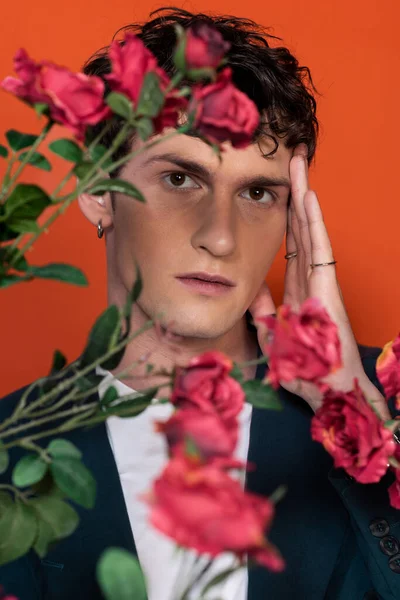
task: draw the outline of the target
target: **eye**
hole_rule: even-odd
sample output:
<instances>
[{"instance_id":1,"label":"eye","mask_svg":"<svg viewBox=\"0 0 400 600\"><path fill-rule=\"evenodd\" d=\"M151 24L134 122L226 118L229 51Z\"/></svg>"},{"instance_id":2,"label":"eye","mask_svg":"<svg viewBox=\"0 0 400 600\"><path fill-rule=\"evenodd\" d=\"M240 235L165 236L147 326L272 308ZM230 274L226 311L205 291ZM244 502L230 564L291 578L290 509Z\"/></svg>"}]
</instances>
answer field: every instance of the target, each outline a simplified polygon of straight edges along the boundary
<instances>
[{"instance_id":1,"label":"eye","mask_svg":"<svg viewBox=\"0 0 400 600\"><path fill-rule=\"evenodd\" d=\"M170 188L175 187L175 188L192 189L201 187L190 177L186 174L182 172L174 172L170 173L163 178L164 180Z\"/></svg>"},{"instance_id":2,"label":"eye","mask_svg":"<svg viewBox=\"0 0 400 600\"><path fill-rule=\"evenodd\" d=\"M244 192L248 193L248 197L243 193L242 195L249 200L262 204L272 203L275 199L275 195L268 190L262 187L251 187Z\"/></svg>"}]
</instances>

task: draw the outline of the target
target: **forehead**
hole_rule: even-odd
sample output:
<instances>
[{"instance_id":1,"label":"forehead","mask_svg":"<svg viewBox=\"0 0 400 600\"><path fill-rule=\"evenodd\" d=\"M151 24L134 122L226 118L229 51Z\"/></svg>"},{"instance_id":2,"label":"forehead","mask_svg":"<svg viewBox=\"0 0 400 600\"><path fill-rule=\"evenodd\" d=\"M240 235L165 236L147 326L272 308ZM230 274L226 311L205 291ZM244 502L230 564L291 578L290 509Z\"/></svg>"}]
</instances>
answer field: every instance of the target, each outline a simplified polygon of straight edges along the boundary
<instances>
[{"instance_id":1,"label":"forehead","mask_svg":"<svg viewBox=\"0 0 400 600\"><path fill-rule=\"evenodd\" d=\"M167 162L163 157L167 155L179 156L185 159L198 162L212 174L227 172L231 174L237 172L249 171L254 174L260 174L266 171L279 175L287 175L289 171L289 162L294 150L286 147L283 140L279 140L279 145L274 153L270 154L276 147L275 141L268 136L264 136L244 149L233 148L230 143L222 143L221 161L211 147L197 137L184 134L172 135L173 129L151 139L159 142L148 149L144 148L146 144L139 140L134 143L134 149L140 150L138 156L132 159L137 167L151 167L156 168L158 163Z\"/></svg>"}]
</instances>

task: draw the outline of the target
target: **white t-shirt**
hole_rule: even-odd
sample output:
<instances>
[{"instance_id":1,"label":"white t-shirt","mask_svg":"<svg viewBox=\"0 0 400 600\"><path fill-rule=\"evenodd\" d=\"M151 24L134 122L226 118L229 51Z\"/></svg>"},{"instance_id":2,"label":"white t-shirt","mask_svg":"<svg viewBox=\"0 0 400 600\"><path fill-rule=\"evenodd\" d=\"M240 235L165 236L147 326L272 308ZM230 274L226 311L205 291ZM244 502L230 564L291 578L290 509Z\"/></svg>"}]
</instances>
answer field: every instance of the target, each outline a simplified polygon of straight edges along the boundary
<instances>
[{"instance_id":1,"label":"white t-shirt","mask_svg":"<svg viewBox=\"0 0 400 600\"><path fill-rule=\"evenodd\" d=\"M152 482L162 471L168 459L165 437L154 430L154 422L167 420L173 411L171 404L151 405L143 412L136 417L126 418L110 417L106 423L109 440L115 459L139 559L147 584L148 600L176 600L196 574L201 572L207 562L207 558L203 556L199 557L194 551L178 550L174 541L151 526L148 520L149 507L138 496L150 490ZM247 568L241 568L218 586L213 587L204 598L208 600L247 600ZM226 553L216 558L211 568L201 577L189 596L189 600L198 600L205 585L218 573L237 564L233 555ZM248 449L251 415L251 406L246 403L239 417L240 427L238 444L234 456L246 462ZM120 395L132 394L133 390L106 371L98 369L99 374L107 375L100 385L99 392L101 398L109 385L114 385Z\"/></svg>"}]
</instances>

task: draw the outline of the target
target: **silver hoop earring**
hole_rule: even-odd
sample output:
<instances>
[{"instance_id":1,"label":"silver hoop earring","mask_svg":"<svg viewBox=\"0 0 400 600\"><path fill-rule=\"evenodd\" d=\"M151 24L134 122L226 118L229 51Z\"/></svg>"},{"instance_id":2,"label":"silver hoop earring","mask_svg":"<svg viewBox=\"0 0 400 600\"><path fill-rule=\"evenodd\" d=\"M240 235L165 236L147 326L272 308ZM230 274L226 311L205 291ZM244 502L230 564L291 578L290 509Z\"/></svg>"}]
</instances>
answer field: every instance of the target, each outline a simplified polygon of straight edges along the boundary
<instances>
[{"instance_id":1,"label":"silver hoop earring","mask_svg":"<svg viewBox=\"0 0 400 600\"><path fill-rule=\"evenodd\" d=\"M104 230L102 226L102 222L101 219L100 219L97 226L97 230L98 238L102 238L104 233Z\"/></svg>"}]
</instances>

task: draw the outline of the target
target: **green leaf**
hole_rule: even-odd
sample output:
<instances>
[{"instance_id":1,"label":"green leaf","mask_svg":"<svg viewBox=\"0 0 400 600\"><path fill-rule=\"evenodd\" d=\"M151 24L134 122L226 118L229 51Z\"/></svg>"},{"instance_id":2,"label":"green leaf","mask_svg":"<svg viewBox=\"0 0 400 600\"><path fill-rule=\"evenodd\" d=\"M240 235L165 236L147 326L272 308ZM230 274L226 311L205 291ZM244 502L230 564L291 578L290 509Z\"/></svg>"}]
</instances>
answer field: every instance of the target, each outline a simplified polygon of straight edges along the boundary
<instances>
[{"instance_id":1,"label":"green leaf","mask_svg":"<svg viewBox=\"0 0 400 600\"><path fill-rule=\"evenodd\" d=\"M38 519L38 533L33 547L40 557L46 556L49 544L54 541L64 538L72 534L75 530L79 523L79 517L76 511L67 503L60 499L53 497L41 497L33 500L30 504L34 510Z\"/></svg>"},{"instance_id":2,"label":"green leaf","mask_svg":"<svg viewBox=\"0 0 400 600\"><path fill-rule=\"evenodd\" d=\"M21 271L26 271L29 267L24 255L20 255L16 260L15 258L20 252L18 248L4 247L0 247L0 263L7 265L12 261L15 260L14 269Z\"/></svg>"},{"instance_id":3,"label":"green leaf","mask_svg":"<svg viewBox=\"0 0 400 600\"><path fill-rule=\"evenodd\" d=\"M115 344L121 330L120 317L119 311L117 305L111 305L98 317L90 333L86 347L81 358L81 365L84 366L91 364L97 359L109 352ZM104 365L108 363L106 361L100 365L107 369Z\"/></svg>"},{"instance_id":4,"label":"green leaf","mask_svg":"<svg viewBox=\"0 0 400 600\"><path fill-rule=\"evenodd\" d=\"M244 376L242 371L234 362L234 365L232 369L229 374L230 376L241 384L244 382Z\"/></svg>"},{"instance_id":5,"label":"green leaf","mask_svg":"<svg viewBox=\"0 0 400 600\"><path fill-rule=\"evenodd\" d=\"M118 192L132 197L142 202L145 202L145 199L143 195L134 185L129 182L125 180L117 179L104 179L96 182L88 191L88 193L96 195L102 195L107 192Z\"/></svg>"},{"instance_id":6,"label":"green leaf","mask_svg":"<svg viewBox=\"0 0 400 600\"><path fill-rule=\"evenodd\" d=\"M98 163L99 160L108 152L108 148L100 144L98 144L92 148L90 152L90 155L94 163ZM109 157L102 163L101 167L107 168L112 163L112 159L113 158Z\"/></svg>"},{"instance_id":7,"label":"green leaf","mask_svg":"<svg viewBox=\"0 0 400 600\"><path fill-rule=\"evenodd\" d=\"M148 72L145 77L142 86L138 102L136 109L136 113L140 116L155 117L159 114L164 104L165 98L160 86L160 81L158 75L153 72Z\"/></svg>"},{"instance_id":8,"label":"green leaf","mask_svg":"<svg viewBox=\"0 0 400 600\"><path fill-rule=\"evenodd\" d=\"M135 125L140 138L140 139L144 141L148 140L150 136L154 133L154 128L153 123L151 119L147 117L143 117L137 121Z\"/></svg>"},{"instance_id":9,"label":"green leaf","mask_svg":"<svg viewBox=\"0 0 400 600\"><path fill-rule=\"evenodd\" d=\"M2 441L0 441L0 474L4 473L7 469L9 464L9 457L8 450L3 447L4 445Z\"/></svg>"},{"instance_id":10,"label":"green leaf","mask_svg":"<svg viewBox=\"0 0 400 600\"><path fill-rule=\"evenodd\" d=\"M28 160L27 163L37 168L47 171L51 171L52 167L51 164L45 156L37 152L33 152L33 153ZM24 160L27 154L27 151L20 154L19 159L20 161Z\"/></svg>"},{"instance_id":11,"label":"green leaf","mask_svg":"<svg viewBox=\"0 0 400 600\"><path fill-rule=\"evenodd\" d=\"M57 349L54 353L53 355L53 359L51 369L49 375L50 376L56 373L57 373L63 369L67 363L67 360L63 353Z\"/></svg>"},{"instance_id":12,"label":"green leaf","mask_svg":"<svg viewBox=\"0 0 400 600\"><path fill-rule=\"evenodd\" d=\"M38 186L30 184L18 183L6 201L4 206L5 212L5 218L10 222L6 223L11 227L18 221L32 220L37 219L46 207L50 205L51 201L45 191Z\"/></svg>"},{"instance_id":13,"label":"green leaf","mask_svg":"<svg viewBox=\"0 0 400 600\"><path fill-rule=\"evenodd\" d=\"M39 117L44 113L45 113L48 108L48 104L46 103L35 103L33 106L36 113Z\"/></svg>"},{"instance_id":14,"label":"green leaf","mask_svg":"<svg viewBox=\"0 0 400 600\"><path fill-rule=\"evenodd\" d=\"M27 276L7 275L5 276L0 276L0 288L4 289L13 285L20 282L27 281Z\"/></svg>"},{"instance_id":15,"label":"green leaf","mask_svg":"<svg viewBox=\"0 0 400 600\"><path fill-rule=\"evenodd\" d=\"M97 565L97 580L104 595L107 600L146 600L147 596L145 582L138 560L125 549L112 547L103 552Z\"/></svg>"},{"instance_id":16,"label":"green leaf","mask_svg":"<svg viewBox=\"0 0 400 600\"><path fill-rule=\"evenodd\" d=\"M81 452L73 443L68 440L60 438L52 440L49 444L46 450L53 458L60 458L65 457L74 458L79 460L82 456Z\"/></svg>"},{"instance_id":17,"label":"green leaf","mask_svg":"<svg viewBox=\"0 0 400 600\"><path fill-rule=\"evenodd\" d=\"M62 139L59 139L53 142L49 145L49 149L54 153L59 156L68 161L76 163L83 161L83 152L79 145L73 141L65 138Z\"/></svg>"},{"instance_id":18,"label":"green leaf","mask_svg":"<svg viewBox=\"0 0 400 600\"><path fill-rule=\"evenodd\" d=\"M114 113L124 118L125 120L130 121L133 115L133 109L132 102L124 95L116 92L112 92L107 95L106 99L106 103L111 109Z\"/></svg>"},{"instance_id":19,"label":"green leaf","mask_svg":"<svg viewBox=\"0 0 400 600\"><path fill-rule=\"evenodd\" d=\"M39 278L56 280L80 286L84 286L89 285L85 275L81 270L74 266L61 263L53 263L42 266L31 266L29 269L29 273Z\"/></svg>"},{"instance_id":20,"label":"green leaf","mask_svg":"<svg viewBox=\"0 0 400 600\"><path fill-rule=\"evenodd\" d=\"M177 41L175 46L175 50L173 56L174 65L178 71L184 72L186 71L185 48L186 50L186 36L183 27L178 24L175 24L175 29Z\"/></svg>"},{"instance_id":21,"label":"green leaf","mask_svg":"<svg viewBox=\"0 0 400 600\"><path fill-rule=\"evenodd\" d=\"M91 171L93 175L96 173L96 170L93 170L95 166L93 162L89 161L83 161L78 164L76 164L73 170L74 174L80 179L84 179Z\"/></svg>"},{"instance_id":22,"label":"green leaf","mask_svg":"<svg viewBox=\"0 0 400 600\"><path fill-rule=\"evenodd\" d=\"M57 485L67 496L78 504L86 508L93 508L95 502L96 490L96 482L91 473L85 466L85 465L75 458L65 457L58 457L53 459L50 468L54 479Z\"/></svg>"},{"instance_id":23,"label":"green leaf","mask_svg":"<svg viewBox=\"0 0 400 600\"><path fill-rule=\"evenodd\" d=\"M114 386L109 386L100 401L100 404L103 406L110 404L119 398L118 392Z\"/></svg>"},{"instance_id":24,"label":"green leaf","mask_svg":"<svg viewBox=\"0 0 400 600\"><path fill-rule=\"evenodd\" d=\"M246 395L246 401L255 406L253 407L274 410L282 410L283 407L278 394L270 385L265 384L260 380L251 380L243 383L242 387Z\"/></svg>"},{"instance_id":25,"label":"green leaf","mask_svg":"<svg viewBox=\"0 0 400 600\"><path fill-rule=\"evenodd\" d=\"M6 492L0 492L0 520L1 520L4 513L10 506L14 504L14 502L10 494Z\"/></svg>"},{"instance_id":26,"label":"green leaf","mask_svg":"<svg viewBox=\"0 0 400 600\"><path fill-rule=\"evenodd\" d=\"M6 147L4 145L0 144L0 157L7 158L8 156L8 151Z\"/></svg>"},{"instance_id":27,"label":"green leaf","mask_svg":"<svg viewBox=\"0 0 400 600\"><path fill-rule=\"evenodd\" d=\"M38 137L37 135L27 134L22 133L15 130L11 129L6 132L6 138L11 148L16 152L25 148L32 146Z\"/></svg>"},{"instance_id":28,"label":"green leaf","mask_svg":"<svg viewBox=\"0 0 400 600\"><path fill-rule=\"evenodd\" d=\"M41 457L35 454L29 454L22 457L15 466L12 475L12 483L18 487L27 487L40 481L45 475L47 471L48 465Z\"/></svg>"},{"instance_id":29,"label":"green leaf","mask_svg":"<svg viewBox=\"0 0 400 600\"><path fill-rule=\"evenodd\" d=\"M136 263L136 278L133 286L127 297L122 313L124 318L127 320L127 326L131 316L132 308L133 303L135 303L139 297L142 291L143 287L143 282L139 266Z\"/></svg>"},{"instance_id":30,"label":"green leaf","mask_svg":"<svg viewBox=\"0 0 400 600\"><path fill-rule=\"evenodd\" d=\"M110 406L111 405L105 406L103 401L102 406L104 406L103 413L117 416L121 418L128 418L136 416L144 411L149 405L158 392L158 387L153 387L145 394L138 394L128 400L124 400L123 396L117 404Z\"/></svg>"},{"instance_id":31,"label":"green leaf","mask_svg":"<svg viewBox=\"0 0 400 600\"><path fill-rule=\"evenodd\" d=\"M24 555L32 545L37 533L37 524L35 515L31 508L25 505L17 499L13 503L9 505L3 513L0 519L0 566L8 563Z\"/></svg>"},{"instance_id":32,"label":"green leaf","mask_svg":"<svg viewBox=\"0 0 400 600\"><path fill-rule=\"evenodd\" d=\"M39 227L36 222L35 220L18 220L20 221L13 222L9 224L10 229L18 233L35 233L39 231Z\"/></svg>"}]
</instances>

